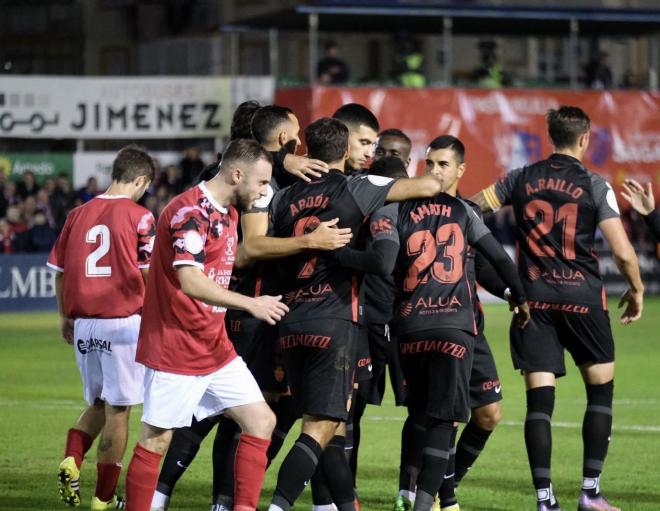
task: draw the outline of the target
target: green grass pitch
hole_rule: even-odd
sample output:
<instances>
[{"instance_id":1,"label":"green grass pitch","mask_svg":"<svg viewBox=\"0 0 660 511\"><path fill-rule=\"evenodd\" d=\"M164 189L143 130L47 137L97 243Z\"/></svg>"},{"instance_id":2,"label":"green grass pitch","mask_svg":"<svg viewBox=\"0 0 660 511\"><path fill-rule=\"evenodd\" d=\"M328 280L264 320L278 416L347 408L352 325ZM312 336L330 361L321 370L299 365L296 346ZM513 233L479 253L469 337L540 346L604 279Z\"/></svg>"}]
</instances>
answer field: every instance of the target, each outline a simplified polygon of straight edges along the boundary
<instances>
[{"instance_id":1,"label":"green grass pitch","mask_svg":"<svg viewBox=\"0 0 660 511\"><path fill-rule=\"evenodd\" d=\"M73 423L84 405L72 348L59 341L58 321L55 314L0 314L0 432L0 510L57 510L66 508L59 500L56 488L56 470L62 455L66 431ZM605 494L625 511L660 511L660 391L658 385L660 361L660 298L647 299L644 317L640 322L625 328L619 325L615 303L611 302L615 338L617 342L617 375L615 379L614 429L602 484ZM463 510L470 511L533 509L535 501L523 443L524 391L521 378L512 368L508 351L507 332L509 315L503 305L488 305L486 309L487 335L496 357L503 386L503 421L493 435L482 455L459 489L459 499ZM404 410L394 407L390 395L382 407L369 407L364 419L358 485L363 507L367 511L389 509L397 490L400 434ZM577 371L568 359L569 375L559 381L553 428L554 455L552 468L556 494L565 509L575 509L581 478L581 423L584 406L584 391ZM210 509L211 475L210 452L213 440L209 436L194 463L177 486L171 505L172 510L206 510ZM95 482L95 451L93 447L82 470L82 509L88 509ZM276 471L282 458L282 452L267 474L263 493L262 510L273 490ZM135 409L132 418L132 432L125 461L126 466L139 428L140 409ZM299 500L295 509L311 509L310 493L308 489ZM119 490L123 492L125 475L122 471Z\"/></svg>"}]
</instances>

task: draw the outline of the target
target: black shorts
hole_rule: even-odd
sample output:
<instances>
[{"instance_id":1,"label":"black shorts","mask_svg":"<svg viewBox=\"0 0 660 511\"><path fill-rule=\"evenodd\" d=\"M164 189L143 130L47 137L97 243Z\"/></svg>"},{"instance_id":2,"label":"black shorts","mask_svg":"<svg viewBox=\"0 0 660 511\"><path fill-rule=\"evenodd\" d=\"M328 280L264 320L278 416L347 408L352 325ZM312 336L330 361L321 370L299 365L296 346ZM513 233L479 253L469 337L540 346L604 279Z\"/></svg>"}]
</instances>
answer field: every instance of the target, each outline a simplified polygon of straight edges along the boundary
<instances>
[{"instance_id":1,"label":"black shorts","mask_svg":"<svg viewBox=\"0 0 660 511\"><path fill-rule=\"evenodd\" d=\"M278 343L283 354L287 377L297 413L346 421L351 402L356 361L356 349L358 338L358 324L344 320L325 320L319 320L280 324Z\"/></svg>"},{"instance_id":2,"label":"black shorts","mask_svg":"<svg viewBox=\"0 0 660 511\"><path fill-rule=\"evenodd\" d=\"M510 330L511 350L514 367L525 372L552 372L558 377L566 375L564 359L564 349L568 350L576 365L580 366L586 363L606 363L614 361L614 345L608 312L600 309L593 309L585 313L540 309L531 309L531 320L524 329L519 329L512 323Z\"/></svg>"},{"instance_id":3,"label":"black shorts","mask_svg":"<svg viewBox=\"0 0 660 511\"><path fill-rule=\"evenodd\" d=\"M277 327L243 313L233 313L226 316L226 322L227 332L237 353L245 362L263 392L280 393L286 392L287 388L283 359L277 347Z\"/></svg>"},{"instance_id":4,"label":"black shorts","mask_svg":"<svg viewBox=\"0 0 660 511\"><path fill-rule=\"evenodd\" d=\"M412 410L445 421L467 421L470 413L469 400L469 384L475 339L474 335L461 330L444 328L411 333L399 337L399 347L402 366L407 388L406 405Z\"/></svg>"},{"instance_id":5,"label":"black shorts","mask_svg":"<svg viewBox=\"0 0 660 511\"><path fill-rule=\"evenodd\" d=\"M372 368L372 380L361 382L358 393L368 404L381 405L384 396L386 384L386 373L389 367L390 382L395 396L395 404L399 406L403 405L405 400L405 390L397 343L387 324L377 323L367 323L366 328L368 336Z\"/></svg>"},{"instance_id":6,"label":"black shorts","mask_svg":"<svg viewBox=\"0 0 660 511\"><path fill-rule=\"evenodd\" d=\"M367 325L363 324L357 326L358 334L358 339L356 351L356 368L355 381L359 383L361 387L369 381L372 377L372 360L368 336Z\"/></svg>"},{"instance_id":7,"label":"black shorts","mask_svg":"<svg viewBox=\"0 0 660 511\"><path fill-rule=\"evenodd\" d=\"M472 409L481 407L502 400L501 384L498 375L494 358L486 338L482 332L479 332L475 339L473 362L470 380L470 408Z\"/></svg>"}]
</instances>

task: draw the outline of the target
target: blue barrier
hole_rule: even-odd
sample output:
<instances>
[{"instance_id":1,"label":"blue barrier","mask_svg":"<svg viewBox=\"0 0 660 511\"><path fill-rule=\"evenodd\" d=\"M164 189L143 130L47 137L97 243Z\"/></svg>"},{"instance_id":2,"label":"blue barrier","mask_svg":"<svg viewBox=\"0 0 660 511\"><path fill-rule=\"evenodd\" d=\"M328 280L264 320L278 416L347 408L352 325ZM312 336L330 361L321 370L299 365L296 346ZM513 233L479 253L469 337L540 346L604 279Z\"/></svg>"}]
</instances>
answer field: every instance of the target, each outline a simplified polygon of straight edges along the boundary
<instances>
[{"instance_id":1,"label":"blue barrier","mask_svg":"<svg viewBox=\"0 0 660 511\"><path fill-rule=\"evenodd\" d=\"M57 311L57 304L55 294L55 271L46 266L47 253L34 254L6 255L0 256L0 312Z\"/></svg>"}]
</instances>

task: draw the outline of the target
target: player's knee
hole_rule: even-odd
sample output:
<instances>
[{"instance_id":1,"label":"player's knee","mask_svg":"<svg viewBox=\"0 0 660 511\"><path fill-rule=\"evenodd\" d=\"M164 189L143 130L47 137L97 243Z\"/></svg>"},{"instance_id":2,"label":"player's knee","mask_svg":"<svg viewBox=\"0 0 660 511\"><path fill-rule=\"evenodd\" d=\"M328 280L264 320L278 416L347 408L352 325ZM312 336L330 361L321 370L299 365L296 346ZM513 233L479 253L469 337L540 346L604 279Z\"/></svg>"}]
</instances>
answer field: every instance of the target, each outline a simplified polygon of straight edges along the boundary
<instances>
[{"instance_id":1,"label":"player's knee","mask_svg":"<svg viewBox=\"0 0 660 511\"><path fill-rule=\"evenodd\" d=\"M263 403L264 406L260 406L250 418L244 426L243 432L252 435L262 438L270 438L276 424L276 417L268 405Z\"/></svg>"},{"instance_id":2,"label":"player's knee","mask_svg":"<svg viewBox=\"0 0 660 511\"><path fill-rule=\"evenodd\" d=\"M587 400L589 405L599 405L611 408L613 400L614 380L609 381L601 384L587 384L586 386Z\"/></svg>"},{"instance_id":3,"label":"player's knee","mask_svg":"<svg viewBox=\"0 0 660 511\"><path fill-rule=\"evenodd\" d=\"M481 429L488 431L493 431L501 420L502 419L500 403L495 403L478 409L474 410L472 418Z\"/></svg>"}]
</instances>

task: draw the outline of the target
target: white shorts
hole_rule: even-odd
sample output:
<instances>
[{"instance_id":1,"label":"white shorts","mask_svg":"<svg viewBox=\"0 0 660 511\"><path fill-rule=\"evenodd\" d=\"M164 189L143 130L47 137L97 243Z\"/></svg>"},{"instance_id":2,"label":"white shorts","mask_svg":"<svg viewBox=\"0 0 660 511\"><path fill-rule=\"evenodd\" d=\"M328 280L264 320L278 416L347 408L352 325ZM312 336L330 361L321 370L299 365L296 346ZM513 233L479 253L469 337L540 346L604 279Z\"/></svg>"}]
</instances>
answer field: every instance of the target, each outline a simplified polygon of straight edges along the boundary
<instances>
[{"instance_id":1,"label":"white shorts","mask_svg":"<svg viewBox=\"0 0 660 511\"><path fill-rule=\"evenodd\" d=\"M99 398L110 405L124 406L142 403L144 392L144 366L135 361L136 350L141 318L138 314L124 318L102 319L76 319L74 326L74 346L78 367L82 378L84 398L91 406Z\"/></svg>"},{"instance_id":2,"label":"white shorts","mask_svg":"<svg viewBox=\"0 0 660 511\"><path fill-rule=\"evenodd\" d=\"M207 375L183 375L146 368L144 383L145 396L142 421L152 426L165 429L179 428L191 425L193 416L198 420L221 413L228 408L264 401L262 394L254 378L241 358L237 357L217 371Z\"/></svg>"}]
</instances>

